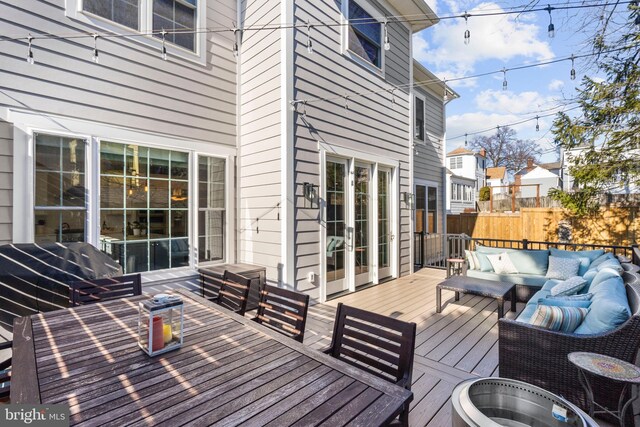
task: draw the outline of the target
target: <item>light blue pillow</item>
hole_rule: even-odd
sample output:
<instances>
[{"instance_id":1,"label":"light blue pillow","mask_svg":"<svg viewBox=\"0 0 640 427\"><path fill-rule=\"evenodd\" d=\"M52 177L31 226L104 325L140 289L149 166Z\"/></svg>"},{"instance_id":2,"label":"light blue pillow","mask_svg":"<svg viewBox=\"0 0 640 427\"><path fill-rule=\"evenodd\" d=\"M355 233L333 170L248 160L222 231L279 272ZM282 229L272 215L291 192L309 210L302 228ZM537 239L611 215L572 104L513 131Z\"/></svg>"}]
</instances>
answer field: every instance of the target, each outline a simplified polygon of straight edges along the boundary
<instances>
[{"instance_id":1,"label":"light blue pillow","mask_svg":"<svg viewBox=\"0 0 640 427\"><path fill-rule=\"evenodd\" d=\"M480 270L484 272L490 272L494 271L492 266L489 260L486 255L489 254L497 254L508 253L512 252L517 251L516 249L500 248L496 248L479 245L476 245L476 253L480 266Z\"/></svg>"},{"instance_id":2,"label":"light blue pillow","mask_svg":"<svg viewBox=\"0 0 640 427\"><path fill-rule=\"evenodd\" d=\"M614 255L610 252L606 252L606 253L602 255L596 259L591 263L589 268L592 269L596 268L602 263L608 260L616 259Z\"/></svg>"},{"instance_id":3,"label":"light blue pillow","mask_svg":"<svg viewBox=\"0 0 640 427\"><path fill-rule=\"evenodd\" d=\"M543 305L551 306L570 307L577 307L588 308L591 304L590 300L583 301L579 300L569 300L546 298L548 299L542 299L538 300L538 304Z\"/></svg>"},{"instance_id":4,"label":"light blue pillow","mask_svg":"<svg viewBox=\"0 0 640 427\"><path fill-rule=\"evenodd\" d=\"M575 276L559 283L550 290L551 296L567 296L576 294L586 286L586 282L581 276Z\"/></svg>"},{"instance_id":5,"label":"light blue pillow","mask_svg":"<svg viewBox=\"0 0 640 427\"><path fill-rule=\"evenodd\" d=\"M572 258L549 256L549 265L546 276L549 279L556 279L565 280L569 278L577 275L580 264L580 260Z\"/></svg>"},{"instance_id":6,"label":"light blue pillow","mask_svg":"<svg viewBox=\"0 0 640 427\"><path fill-rule=\"evenodd\" d=\"M604 268L596 274L589 285L588 292L593 292L601 283L606 281L610 279L618 278L618 279L622 280L620 274L615 270L608 268Z\"/></svg>"},{"instance_id":7,"label":"light blue pillow","mask_svg":"<svg viewBox=\"0 0 640 427\"><path fill-rule=\"evenodd\" d=\"M550 255L555 256L573 258L577 258L584 257L589 258L590 262L592 262L604 254L604 250L600 249L594 250L572 251L562 250L555 248L550 248Z\"/></svg>"},{"instance_id":8,"label":"light blue pillow","mask_svg":"<svg viewBox=\"0 0 640 427\"><path fill-rule=\"evenodd\" d=\"M559 280L557 279L550 279L545 282L541 289L544 290L549 291L555 286L562 281Z\"/></svg>"},{"instance_id":9,"label":"light blue pillow","mask_svg":"<svg viewBox=\"0 0 640 427\"><path fill-rule=\"evenodd\" d=\"M611 259L604 262L600 264L597 268L598 272L606 268L610 268L616 271L620 274L621 274L625 271L619 261L615 259Z\"/></svg>"},{"instance_id":10,"label":"light blue pillow","mask_svg":"<svg viewBox=\"0 0 640 427\"><path fill-rule=\"evenodd\" d=\"M479 264L479 270L485 272L491 272L493 271L493 267L491 263L487 257L487 254L476 251L476 256L478 260Z\"/></svg>"},{"instance_id":11,"label":"light blue pillow","mask_svg":"<svg viewBox=\"0 0 640 427\"><path fill-rule=\"evenodd\" d=\"M583 278L587 281L588 285L590 285L597 274L598 272L597 268L590 268L583 276Z\"/></svg>"},{"instance_id":12,"label":"light blue pillow","mask_svg":"<svg viewBox=\"0 0 640 427\"><path fill-rule=\"evenodd\" d=\"M624 283L621 277L615 277L601 283L596 287L589 312L580 326L574 332L578 334L597 334L612 330L628 320L631 315L631 310L629 306Z\"/></svg>"},{"instance_id":13,"label":"light blue pillow","mask_svg":"<svg viewBox=\"0 0 640 427\"><path fill-rule=\"evenodd\" d=\"M589 293L584 294L565 295L559 296L554 296L548 295L547 299L555 300L570 301L589 301L593 298L593 294Z\"/></svg>"},{"instance_id":14,"label":"light blue pillow","mask_svg":"<svg viewBox=\"0 0 640 427\"><path fill-rule=\"evenodd\" d=\"M542 275L543 277L546 273L548 268L548 262L549 252L546 250L519 250L512 252L508 252L509 257L519 273L524 274Z\"/></svg>"}]
</instances>

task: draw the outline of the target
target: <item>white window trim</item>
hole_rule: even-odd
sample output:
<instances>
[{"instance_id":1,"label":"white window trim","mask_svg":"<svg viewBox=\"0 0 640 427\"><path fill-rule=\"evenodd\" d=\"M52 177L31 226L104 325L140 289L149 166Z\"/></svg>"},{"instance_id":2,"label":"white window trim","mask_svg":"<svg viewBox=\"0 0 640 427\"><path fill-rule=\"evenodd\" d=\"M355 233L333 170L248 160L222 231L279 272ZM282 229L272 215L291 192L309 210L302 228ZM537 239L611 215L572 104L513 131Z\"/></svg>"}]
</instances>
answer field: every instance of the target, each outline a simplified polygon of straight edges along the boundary
<instances>
[{"instance_id":1,"label":"white window trim","mask_svg":"<svg viewBox=\"0 0 640 427\"><path fill-rule=\"evenodd\" d=\"M190 203L188 208L190 221L189 234L189 244L192 252L189 266L141 273L145 281L152 281L156 278L179 274L192 274L198 264L197 243L197 183L195 179L197 168L197 155L225 158L226 173L225 217L226 227L225 256L223 260L205 263L208 265L234 262L235 258L234 226L235 210L234 202L233 171L235 160L235 148L204 141L195 141L177 137L154 134L108 125L64 117L39 115L28 111L9 109L8 121L14 123L14 150L13 163L14 177L13 242L18 243L33 243L35 235L34 153L35 149L34 133L87 139L85 182L90 191L87 201L87 219L86 232L87 242L99 248L99 202L100 198L99 179L99 145L101 140L112 142L175 150L189 153L190 171L189 179Z\"/></svg>"},{"instance_id":2,"label":"white window trim","mask_svg":"<svg viewBox=\"0 0 640 427\"><path fill-rule=\"evenodd\" d=\"M126 39L152 48L158 50L158 56L162 44L161 39L148 35L142 37L134 35L152 31L152 18L153 10L151 6L151 0L140 0L140 28L137 30L117 23L108 19L84 11L82 6L83 0L66 0L66 8L65 12L66 16L92 26L101 28L107 31L118 33L130 33L132 37L126 37ZM167 41L165 45L168 55L168 61L176 57L200 64L201 65L206 65L206 54L207 32L195 34L196 38L196 50L192 51ZM197 0L196 12L197 14L197 28L206 28L206 4L207 0Z\"/></svg>"},{"instance_id":3,"label":"white window trim","mask_svg":"<svg viewBox=\"0 0 640 427\"><path fill-rule=\"evenodd\" d=\"M412 128L413 138L414 142L422 144L426 144L427 139L426 118L426 98L421 94L417 92L414 92L414 97L422 100L423 104L423 122L422 126L423 128L423 139L417 138L415 134L416 116L416 102L413 103L413 108L412 117L413 119L412 124L413 124Z\"/></svg>"},{"instance_id":4,"label":"white window trim","mask_svg":"<svg viewBox=\"0 0 640 427\"><path fill-rule=\"evenodd\" d=\"M383 14L366 0L343 0L341 6L341 53L345 56L349 58L357 64L381 77L385 77L385 61L384 36L384 22L378 21L381 28L380 53L381 59L379 67L368 61L349 49L349 22L348 18L349 8L349 2L353 1L375 19Z\"/></svg>"}]
</instances>

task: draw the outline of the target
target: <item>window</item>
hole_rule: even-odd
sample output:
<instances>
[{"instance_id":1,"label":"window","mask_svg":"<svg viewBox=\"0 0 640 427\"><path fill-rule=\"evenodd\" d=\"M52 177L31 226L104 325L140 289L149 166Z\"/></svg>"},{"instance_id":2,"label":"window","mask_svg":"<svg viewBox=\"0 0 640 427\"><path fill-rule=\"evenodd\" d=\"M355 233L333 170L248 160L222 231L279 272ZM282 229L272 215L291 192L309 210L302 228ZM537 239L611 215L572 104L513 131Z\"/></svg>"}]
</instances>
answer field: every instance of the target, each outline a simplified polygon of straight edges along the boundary
<instances>
[{"instance_id":1,"label":"window","mask_svg":"<svg viewBox=\"0 0 640 427\"><path fill-rule=\"evenodd\" d=\"M378 68L382 68L382 24L363 8L354 1L350 0L348 4L347 19L349 20L347 41L348 49L369 63Z\"/></svg>"},{"instance_id":2,"label":"window","mask_svg":"<svg viewBox=\"0 0 640 427\"><path fill-rule=\"evenodd\" d=\"M437 188L433 187L428 187L428 233L437 233L438 226L437 203Z\"/></svg>"},{"instance_id":3,"label":"window","mask_svg":"<svg viewBox=\"0 0 640 427\"><path fill-rule=\"evenodd\" d=\"M91 13L119 24L136 30L140 30L140 0L84 0L83 5L84 11Z\"/></svg>"},{"instance_id":4,"label":"window","mask_svg":"<svg viewBox=\"0 0 640 427\"><path fill-rule=\"evenodd\" d=\"M35 234L34 243L85 241L86 237L85 229L87 209L86 204L87 198L85 184L85 151L86 141L82 139L71 138L49 135L35 134Z\"/></svg>"},{"instance_id":5,"label":"window","mask_svg":"<svg viewBox=\"0 0 640 427\"><path fill-rule=\"evenodd\" d=\"M171 33L166 35L166 41L170 42L195 52L196 44L195 34L183 33L179 32L197 28L197 0L153 0L153 29L155 33L164 30L178 33ZM156 33L155 37L161 37L161 35Z\"/></svg>"},{"instance_id":6,"label":"window","mask_svg":"<svg viewBox=\"0 0 640 427\"><path fill-rule=\"evenodd\" d=\"M462 157L458 157L460 156L456 157L451 157L450 160L450 168L453 169L458 169L462 168Z\"/></svg>"},{"instance_id":7,"label":"window","mask_svg":"<svg viewBox=\"0 0 640 427\"><path fill-rule=\"evenodd\" d=\"M415 125L414 138L424 142L425 133L424 122L424 100L418 97L415 97L415 101L414 112Z\"/></svg>"},{"instance_id":8,"label":"window","mask_svg":"<svg viewBox=\"0 0 640 427\"><path fill-rule=\"evenodd\" d=\"M198 260L202 262L224 260L225 228L225 160L219 158L200 156L198 163L198 245Z\"/></svg>"},{"instance_id":9,"label":"window","mask_svg":"<svg viewBox=\"0 0 640 427\"><path fill-rule=\"evenodd\" d=\"M101 245L104 250L122 265L125 273L139 272L189 266L189 245L188 241L189 219L188 211L189 201L188 195L189 153L102 141L100 149L100 184L101 192L100 203Z\"/></svg>"},{"instance_id":10,"label":"window","mask_svg":"<svg viewBox=\"0 0 640 427\"><path fill-rule=\"evenodd\" d=\"M71 17L89 20L91 24L103 24L108 30L118 31L115 26L109 26L104 20L141 32L151 34L148 38L137 37L136 40L162 39L161 30L167 31L165 38L166 42L195 53L198 49L198 40L203 44L206 40L206 33L196 34L189 31L204 26L205 1L200 0L67 0ZM103 19L102 23L90 18L89 14ZM76 10L86 12L75 15Z\"/></svg>"}]
</instances>

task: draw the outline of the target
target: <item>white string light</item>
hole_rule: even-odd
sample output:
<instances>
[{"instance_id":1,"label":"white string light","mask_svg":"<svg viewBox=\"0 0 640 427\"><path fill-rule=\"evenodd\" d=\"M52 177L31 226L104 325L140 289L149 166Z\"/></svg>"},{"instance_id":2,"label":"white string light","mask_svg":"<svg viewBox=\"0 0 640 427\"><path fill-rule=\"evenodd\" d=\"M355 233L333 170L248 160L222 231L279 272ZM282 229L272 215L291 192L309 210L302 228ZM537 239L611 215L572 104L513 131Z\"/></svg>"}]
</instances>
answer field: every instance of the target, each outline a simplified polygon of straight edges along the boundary
<instances>
[{"instance_id":1,"label":"white string light","mask_svg":"<svg viewBox=\"0 0 640 427\"><path fill-rule=\"evenodd\" d=\"M549 4L545 10L548 11L549 17L548 34L549 38L554 38L555 36L555 28L552 19L551 11L555 9L550 6Z\"/></svg>"},{"instance_id":2,"label":"white string light","mask_svg":"<svg viewBox=\"0 0 640 427\"><path fill-rule=\"evenodd\" d=\"M32 42L34 38L30 33L27 38L28 44L28 53L26 59L29 64L34 64L34 57L32 49Z\"/></svg>"},{"instance_id":3,"label":"white string light","mask_svg":"<svg viewBox=\"0 0 640 427\"><path fill-rule=\"evenodd\" d=\"M508 86L508 81L507 83L506 75L507 69L505 68L502 69L503 75L502 90L507 90Z\"/></svg>"},{"instance_id":4,"label":"white string light","mask_svg":"<svg viewBox=\"0 0 640 427\"><path fill-rule=\"evenodd\" d=\"M576 72L574 66L575 57L572 53L570 60L571 58L571 63L570 78L571 80L575 80L576 78Z\"/></svg>"},{"instance_id":5,"label":"white string light","mask_svg":"<svg viewBox=\"0 0 640 427\"><path fill-rule=\"evenodd\" d=\"M467 140L468 135L466 132L464 135L465 140L464 143L466 147L468 144L468 138Z\"/></svg>"},{"instance_id":6,"label":"white string light","mask_svg":"<svg viewBox=\"0 0 640 427\"><path fill-rule=\"evenodd\" d=\"M540 116L536 115L536 124L535 128L536 132L539 132L540 128L539 123L539 117Z\"/></svg>"},{"instance_id":7,"label":"white string light","mask_svg":"<svg viewBox=\"0 0 640 427\"><path fill-rule=\"evenodd\" d=\"M99 54L97 46L97 40L99 37L98 33L93 35L94 41L94 46L93 50L92 61L95 63L99 63Z\"/></svg>"},{"instance_id":8,"label":"white string light","mask_svg":"<svg viewBox=\"0 0 640 427\"><path fill-rule=\"evenodd\" d=\"M313 54L313 49L311 37L311 29L312 27L308 21L307 24L307 50L309 54Z\"/></svg>"},{"instance_id":9,"label":"white string light","mask_svg":"<svg viewBox=\"0 0 640 427\"><path fill-rule=\"evenodd\" d=\"M161 47L161 58L166 61L168 58L166 46L166 37L167 31L166 31L163 29L162 28L161 34L162 38Z\"/></svg>"},{"instance_id":10,"label":"white string light","mask_svg":"<svg viewBox=\"0 0 640 427\"><path fill-rule=\"evenodd\" d=\"M239 37L240 31L238 28L234 27L232 30L233 34L234 42L232 50L234 57L238 57L239 53Z\"/></svg>"},{"instance_id":11,"label":"white string light","mask_svg":"<svg viewBox=\"0 0 640 427\"><path fill-rule=\"evenodd\" d=\"M391 47L390 41L389 38L387 23L387 21L385 18L384 25L384 41L383 46L386 51L389 51Z\"/></svg>"},{"instance_id":12,"label":"white string light","mask_svg":"<svg viewBox=\"0 0 640 427\"><path fill-rule=\"evenodd\" d=\"M446 103L447 103L449 99L448 94L446 82L447 82L447 78L443 79L443 102Z\"/></svg>"},{"instance_id":13,"label":"white string light","mask_svg":"<svg viewBox=\"0 0 640 427\"><path fill-rule=\"evenodd\" d=\"M464 44L467 45L470 43L470 31L468 28L468 19L470 15L469 15L466 10L465 13L463 15L465 21L465 25L466 29L464 33Z\"/></svg>"}]
</instances>

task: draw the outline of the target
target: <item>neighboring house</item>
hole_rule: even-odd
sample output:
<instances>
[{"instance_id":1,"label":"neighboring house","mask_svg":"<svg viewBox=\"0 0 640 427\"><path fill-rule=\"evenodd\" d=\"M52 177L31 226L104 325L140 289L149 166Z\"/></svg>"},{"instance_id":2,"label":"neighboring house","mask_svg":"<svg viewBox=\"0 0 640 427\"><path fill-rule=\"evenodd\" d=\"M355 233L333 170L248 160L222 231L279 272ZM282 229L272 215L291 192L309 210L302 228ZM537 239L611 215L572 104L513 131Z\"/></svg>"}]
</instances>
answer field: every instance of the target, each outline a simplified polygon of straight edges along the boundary
<instances>
[{"instance_id":1,"label":"neighboring house","mask_svg":"<svg viewBox=\"0 0 640 427\"><path fill-rule=\"evenodd\" d=\"M470 208L475 209L475 204L478 200L479 190L486 185L486 154L483 148L477 153L462 147L459 147L446 154L446 167L449 171L447 174L447 182L446 186L449 192L456 188L453 184L452 177L467 178L464 180L456 180L455 184L472 187L471 196L471 200L467 200L465 208ZM452 212L456 210L452 204L454 198L459 202L465 202L464 198L467 190L462 190L461 196L451 194L447 196L447 211Z\"/></svg>"},{"instance_id":2,"label":"neighboring house","mask_svg":"<svg viewBox=\"0 0 640 427\"><path fill-rule=\"evenodd\" d=\"M414 152L412 34L437 22L437 17L423 0L246 0L133 0L125 2L86 0L26 0L19 2L0 2L0 34L24 34L24 39L3 41L3 74L0 107L0 242L87 241L109 253L128 272L142 272L145 281L188 277L201 265L244 262L266 266L269 282L306 292L322 302L332 293L355 290L357 286L412 272L413 211L411 202ZM425 151L444 140L444 122L436 123L443 100L425 96ZM112 31L132 36L98 38L99 62L92 61L94 38L36 38L33 42L34 64L27 63L27 34L89 34ZM163 44L159 29L236 28L241 30L167 34ZM344 25L293 28L288 24L334 20ZM267 23L284 28L245 31ZM166 46L167 61L159 53ZM313 49L306 46L309 34Z\"/></svg>"},{"instance_id":3,"label":"neighboring house","mask_svg":"<svg viewBox=\"0 0 640 427\"><path fill-rule=\"evenodd\" d=\"M522 185L520 188L520 197L522 198L541 197L547 196L550 189L555 188L562 188L562 180L558 175L547 169L541 166L536 166L533 170L521 176L520 181Z\"/></svg>"},{"instance_id":4,"label":"neighboring house","mask_svg":"<svg viewBox=\"0 0 640 427\"><path fill-rule=\"evenodd\" d=\"M575 159L582 155L582 153L589 147L582 146L567 150L562 150L561 157L563 160L563 187L564 191L574 191L580 188L579 184L573 177L571 173L571 166L575 163ZM624 183L620 176L612 184L607 192L610 194L633 194L640 193L640 187L632 183ZM634 158L638 157L638 150L629 150L626 155Z\"/></svg>"},{"instance_id":5,"label":"neighboring house","mask_svg":"<svg viewBox=\"0 0 640 427\"><path fill-rule=\"evenodd\" d=\"M413 72L414 86L413 112L414 130L413 139L414 143L413 168L415 202L414 213L414 231L418 233L443 233L446 226L446 209L449 192L444 190L447 180L445 173L445 111L446 103L460 96L441 81L432 73L414 60ZM447 102L442 102L445 97L445 90Z\"/></svg>"},{"instance_id":6,"label":"neighboring house","mask_svg":"<svg viewBox=\"0 0 640 427\"><path fill-rule=\"evenodd\" d=\"M506 167L491 167L486 169L486 182L487 186L492 187L498 187L496 188L492 188L492 195L499 198L504 196L508 196L509 192L509 188L508 187L509 183L507 174Z\"/></svg>"},{"instance_id":7,"label":"neighboring house","mask_svg":"<svg viewBox=\"0 0 640 427\"><path fill-rule=\"evenodd\" d=\"M538 167L539 167L548 171L559 178L558 188L563 188L564 168L564 163L562 159L559 161L547 163L536 164L532 159L528 159L527 166L516 172L514 176L514 183L517 193L519 193L524 189L519 186L525 183L521 181L523 176L528 174ZM533 188L535 198L535 187L534 190ZM532 192L528 192L525 194L529 194ZM518 197L524 197L523 195Z\"/></svg>"},{"instance_id":8,"label":"neighboring house","mask_svg":"<svg viewBox=\"0 0 640 427\"><path fill-rule=\"evenodd\" d=\"M447 180L449 186L446 198L447 213L452 214L457 214L476 210L477 192L475 189L477 181L473 179L454 174L453 172L446 168Z\"/></svg>"}]
</instances>

